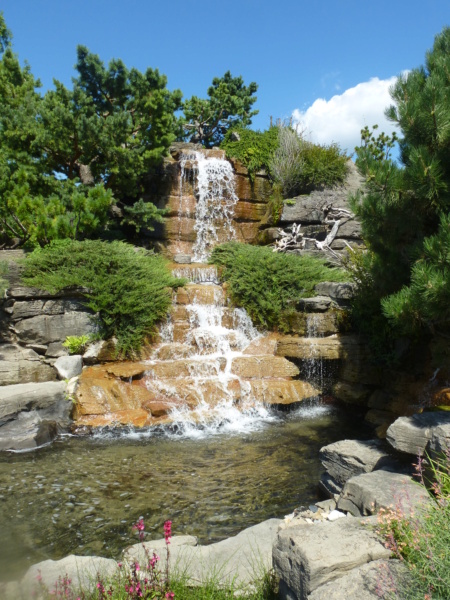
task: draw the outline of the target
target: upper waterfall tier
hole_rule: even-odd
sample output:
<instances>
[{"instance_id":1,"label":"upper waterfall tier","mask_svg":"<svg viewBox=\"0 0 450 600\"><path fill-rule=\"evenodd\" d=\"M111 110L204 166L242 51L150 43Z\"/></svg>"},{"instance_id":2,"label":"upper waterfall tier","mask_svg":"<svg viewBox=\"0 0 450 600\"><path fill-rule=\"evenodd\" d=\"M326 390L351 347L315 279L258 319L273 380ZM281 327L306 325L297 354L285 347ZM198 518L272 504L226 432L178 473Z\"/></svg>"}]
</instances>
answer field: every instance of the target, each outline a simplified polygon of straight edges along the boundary
<instances>
[{"instance_id":1,"label":"upper waterfall tier","mask_svg":"<svg viewBox=\"0 0 450 600\"><path fill-rule=\"evenodd\" d=\"M192 176L192 185L196 200L194 229L196 237L192 250L194 262L206 262L213 247L236 236L232 221L235 206L238 200L235 190L234 174L231 164L223 158L206 156L201 152L196 151L181 155L180 162L181 171L180 180L180 208L179 212L180 222L178 241L181 241L181 218L184 212L183 201L187 194L186 183Z\"/></svg>"}]
</instances>

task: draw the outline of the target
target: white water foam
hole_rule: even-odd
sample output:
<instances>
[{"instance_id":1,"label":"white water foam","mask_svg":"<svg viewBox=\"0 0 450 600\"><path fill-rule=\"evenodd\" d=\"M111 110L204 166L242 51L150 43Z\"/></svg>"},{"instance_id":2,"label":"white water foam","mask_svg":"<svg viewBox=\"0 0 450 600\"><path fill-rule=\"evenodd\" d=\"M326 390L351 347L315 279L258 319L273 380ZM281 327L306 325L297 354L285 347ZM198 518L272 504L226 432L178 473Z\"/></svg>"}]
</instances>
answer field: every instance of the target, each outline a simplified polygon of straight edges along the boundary
<instances>
[{"instance_id":1,"label":"white water foam","mask_svg":"<svg viewBox=\"0 0 450 600\"><path fill-rule=\"evenodd\" d=\"M196 182L196 190L197 200L194 229L197 235L196 241L193 247L194 262L206 262L213 247L221 242L234 239L235 233L232 223L234 208L238 200L235 190L234 174L231 164L225 159L207 157L200 152L192 152L182 156L180 162L181 167L180 188L180 214L184 209L183 204L184 184L187 179L186 168L188 162L193 162L193 171ZM223 239L219 239L219 227ZM178 236L181 237L181 230Z\"/></svg>"}]
</instances>

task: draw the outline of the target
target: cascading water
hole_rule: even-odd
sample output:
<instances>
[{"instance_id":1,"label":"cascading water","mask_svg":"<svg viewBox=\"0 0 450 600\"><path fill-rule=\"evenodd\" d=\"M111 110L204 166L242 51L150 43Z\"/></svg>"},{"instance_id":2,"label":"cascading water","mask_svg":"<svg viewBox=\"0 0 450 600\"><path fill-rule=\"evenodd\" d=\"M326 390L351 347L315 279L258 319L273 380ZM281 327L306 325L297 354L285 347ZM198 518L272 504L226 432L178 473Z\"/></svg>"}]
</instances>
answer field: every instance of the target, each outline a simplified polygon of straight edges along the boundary
<instances>
[{"instance_id":1,"label":"cascading water","mask_svg":"<svg viewBox=\"0 0 450 600\"><path fill-rule=\"evenodd\" d=\"M214 157L206 157L202 152L194 152L183 155L180 160L181 171L180 180L180 215L183 211L184 186L189 176L187 170L188 165L192 170L197 200L195 214L195 224L196 240L193 247L193 261L199 263L205 262L214 246L219 243L235 238L235 233L232 222L234 207L238 201L235 191L233 170L231 165L227 160Z\"/></svg>"}]
</instances>

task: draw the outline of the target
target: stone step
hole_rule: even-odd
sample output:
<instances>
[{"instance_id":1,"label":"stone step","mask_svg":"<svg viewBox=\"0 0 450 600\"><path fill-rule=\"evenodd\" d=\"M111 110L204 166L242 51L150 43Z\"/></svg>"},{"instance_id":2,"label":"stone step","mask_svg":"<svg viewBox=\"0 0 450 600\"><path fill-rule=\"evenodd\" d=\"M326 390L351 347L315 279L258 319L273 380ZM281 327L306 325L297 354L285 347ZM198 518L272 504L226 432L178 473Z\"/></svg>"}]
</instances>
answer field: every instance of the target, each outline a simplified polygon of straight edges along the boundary
<instances>
[{"instance_id":1,"label":"stone step","mask_svg":"<svg viewBox=\"0 0 450 600\"><path fill-rule=\"evenodd\" d=\"M363 340L356 336L335 334L327 337L319 338L308 338L292 336L286 336L280 337L277 344L276 355L286 357L299 358L305 360L313 358L316 359L337 360L341 359L356 360L358 356L367 352L366 346Z\"/></svg>"},{"instance_id":2,"label":"stone step","mask_svg":"<svg viewBox=\"0 0 450 600\"><path fill-rule=\"evenodd\" d=\"M267 378L274 378L293 377L298 376L300 372L297 366L288 360L282 357L277 357L270 355L260 355L258 356L244 356L233 358L231 366L231 372L239 377L248 378L256 378L260 379Z\"/></svg>"},{"instance_id":3,"label":"stone step","mask_svg":"<svg viewBox=\"0 0 450 600\"><path fill-rule=\"evenodd\" d=\"M173 275L180 278L184 278L193 283L209 283L218 284L219 282L217 266L203 263L187 263L183 264L173 263L168 267L172 270Z\"/></svg>"},{"instance_id":4,"label":"stone step","mask_svg":"<svg viewBox=\"0 0 450 600\"><path fill-rule=\"evenodd\" d=\"M183 288L179 288L174 294L173 304L183 305L196 304L220 306L224 304L225 296L222 286L211 283L206 284L188 284Z\"/></svg>"}]
</instances>

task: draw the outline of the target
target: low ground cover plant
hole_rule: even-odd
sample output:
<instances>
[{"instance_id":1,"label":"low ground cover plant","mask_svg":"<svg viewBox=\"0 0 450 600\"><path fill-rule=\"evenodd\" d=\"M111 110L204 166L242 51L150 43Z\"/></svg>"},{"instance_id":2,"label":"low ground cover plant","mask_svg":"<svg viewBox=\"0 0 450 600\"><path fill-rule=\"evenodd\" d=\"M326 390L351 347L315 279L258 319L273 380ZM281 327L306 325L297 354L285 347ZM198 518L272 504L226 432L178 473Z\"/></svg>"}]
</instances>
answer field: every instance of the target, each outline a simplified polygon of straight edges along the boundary
<instances>
[{"instance_id":1,"label":"low ground cover plant","mask_svg":"<svg viewBox=\"0 0 450 600\"><path fill-rule=\"evenodd\" d=\"M443 456L427 460L430 468L425 469L425 461L419 457L416 469L420 484L429 489L430 503L420 510L405 512L402 508L394 507L380 511L378 517L379 524L378 531L383 537L386 545L392 552L394 556L406 564L409 570L406 577L395 582L395 590L391 590L390 594L384 597L412 600L448 600L450 594L450 450Z\"/></svg>"},{"instance_id":2,"label":"low ground cover plant","mask_svg":"<svg viewBox=\"0 0 450 600\"><path fill-rule=\"evenodd\" d=\"M166 316L171 305L171 289L184 284L183 280L174 278L168 269L163 257L121 242L105 242L98 240L86 240L82 242L71 240L64 240L36 250L26 257L23 264L22 279L25 284L47 290L54 293L70 286L85 288L86 305L95 313L99 328L99 335L104 338L115 336L118 340L118 351L121 355L130 356L141 348L147 337L154 333L156 324Z\"/></svg>"},{"instance_id":3,"label":"low ground cover plant","mask_svg":"<svg viewBox=\"0 0 450 600\"><path fill-rule=\"evenodd\" d=\"M311 256L275 253L270 248L252 246L235 242L230 242L214 248L210 261L220 267L220 276L228 285L228 293L232 301L238 306L245 308L256 325L264 328L284 330L287 328L287 318L294 310L298 299L315 295L314 286L321 281L345 281L349 278L343 270L329 267L325 264L325 260Z\"/></svg>"}]
</instances>

